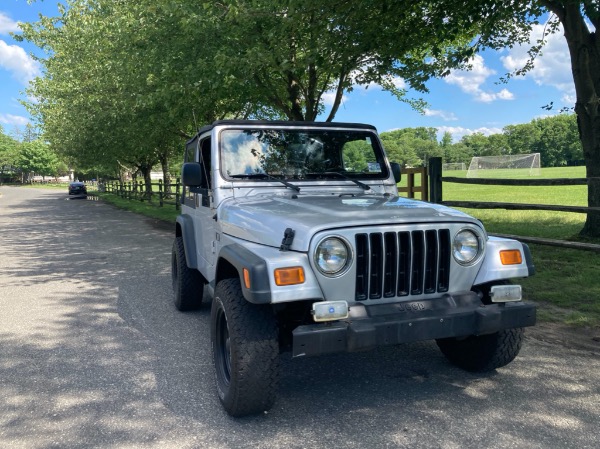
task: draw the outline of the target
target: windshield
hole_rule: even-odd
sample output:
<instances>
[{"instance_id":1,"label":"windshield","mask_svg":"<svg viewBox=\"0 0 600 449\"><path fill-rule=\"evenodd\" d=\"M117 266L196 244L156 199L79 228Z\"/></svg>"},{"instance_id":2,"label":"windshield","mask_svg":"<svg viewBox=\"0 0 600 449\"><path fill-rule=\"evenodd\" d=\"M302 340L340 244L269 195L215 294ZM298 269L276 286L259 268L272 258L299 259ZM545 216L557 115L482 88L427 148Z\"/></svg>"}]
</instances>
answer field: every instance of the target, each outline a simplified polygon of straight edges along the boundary
<instances>
[{"instance_id":1,"label":"windshield","mask_svg":"<svg viewBox=\"0 0 600 449\"><path fill-rule=\"evenodd\" d=\"M246 129L244 130L224 130L221 135L222 172L226 178L249 178L268 180L273 177L295 180L360 178L373 179L385 179L388 175L382 151L374 134L363 131L322 129L318 130L298 130Z\"/></svg>"}]
</instances>

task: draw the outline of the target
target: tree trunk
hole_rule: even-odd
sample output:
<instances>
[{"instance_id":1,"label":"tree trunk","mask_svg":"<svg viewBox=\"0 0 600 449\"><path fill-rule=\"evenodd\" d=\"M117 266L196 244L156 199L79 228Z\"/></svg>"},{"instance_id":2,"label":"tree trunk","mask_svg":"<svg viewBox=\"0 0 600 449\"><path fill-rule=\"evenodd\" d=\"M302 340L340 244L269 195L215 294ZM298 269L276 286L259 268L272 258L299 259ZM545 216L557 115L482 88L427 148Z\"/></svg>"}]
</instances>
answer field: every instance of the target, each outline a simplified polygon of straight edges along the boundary
<instances>
[{"instance_id":1,"label":"tree trunk","mask_svg":"<svg viewBox=\"0 0 600 449\"><path fill-rule=\"evenodd\" d=\"M165 198L171 198L172 194L171 180L171 176L169 170L169 162L168 158L167 151L161 152L159 157L163 173L164 189Z\"/></svg>"},{"instance_id":2,"label":"tree trunk","mask_svg":"<svg viewBox=\"0 0 600 449\"><path fill-rule=\"evenodd\" d=\"M549 9L556 14L563 26L565 36L569 50L577 100L575 106L580 137L582 144L588 181L588 207L600 207L600 115L599 111L600 73L600 46L595 32L590 32L581 11L579 2L545 2ZM584 227L580 233L582 237L600 238L600 212L589 212Z\"/></svg>"},{"instance_id":3,"label":"tree trunk","mask_svg":"<svg viewBox=\"0 0 600 449\"><path fill-rule=\"evenodd\" d=\"M151 176L152 164L142 164L139 168L143 175L144 180L145 184L145 197L149 202L152 197L152 183Z\"/></svg>"}]
</instances>

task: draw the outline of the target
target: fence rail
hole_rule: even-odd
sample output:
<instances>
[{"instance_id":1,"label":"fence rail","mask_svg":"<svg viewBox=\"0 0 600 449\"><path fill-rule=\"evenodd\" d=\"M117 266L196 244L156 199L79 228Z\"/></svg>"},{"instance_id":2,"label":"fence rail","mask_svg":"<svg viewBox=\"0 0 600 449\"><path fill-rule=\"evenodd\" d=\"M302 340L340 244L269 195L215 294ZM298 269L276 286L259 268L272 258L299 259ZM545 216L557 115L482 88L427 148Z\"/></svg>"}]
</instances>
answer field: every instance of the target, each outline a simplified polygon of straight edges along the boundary
<instances>
[{"instance_id":1,"label":"fence rail","mask_svg":"<svg viewBox=\"0 0 600 449\"><path fill-rule=\"evenodd\" d=\"M511 179L489 178L469 178L447 177L441 177L442 182L447 182L468 184L491 185L527 186L555 186L560 185L564 186L573 185L587 185L587 178L563 178L541 179Z\"/></svg>"},{"instance_id":2,"label":"fence rail","mask_svg":"<svg viewBox=\"0 0 600 449\"><path fill-rule=\"evenodd\" d=\"M139 181L130 181L126 182L116 181L105 181L99 188L105 192L117 195L123 199L145 201L158 207L163 207L166 205L174 205L176 210L180 210L181 181L178 177L174 183L165 183L161 180L150 183L152 191L147 191L145 182ZM154 191L154 187L158 187L158 191Z\"/></svg>"},{"instance_id":3,"label":"fence rail","mask_svg":"<svg viewBox=\"0 0 600 449\"><path fill-rule=\"evenodd\" d=\"M587 185L589 178L563 178L541 179L509 179L487 178L469 178L447 177L442 177L442 169L441 158L431 158L429 163L430 197L428 201L454 207L458 207L478 209L534 210L541 210L576 213L600 213L600 207L571 206L544 204L533 204L502 202L464 201L443 200L443 182L459 183L477 185L542 186L560 186Z\"/></svg>"}]
</instances>

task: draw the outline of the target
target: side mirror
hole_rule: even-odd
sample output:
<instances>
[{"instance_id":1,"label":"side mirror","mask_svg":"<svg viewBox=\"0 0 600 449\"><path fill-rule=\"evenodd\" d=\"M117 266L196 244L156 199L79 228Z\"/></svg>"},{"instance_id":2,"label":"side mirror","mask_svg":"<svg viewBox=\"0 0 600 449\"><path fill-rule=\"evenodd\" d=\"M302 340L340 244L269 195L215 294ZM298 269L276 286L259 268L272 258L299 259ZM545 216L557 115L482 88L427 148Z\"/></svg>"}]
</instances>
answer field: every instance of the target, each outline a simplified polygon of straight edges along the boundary
<instances>
[{"instance_id":1,"label":"side mirror","mask_svg":"<svg viewBox=\"0 0 600 449\"><path fill-rule=\"evenodd\" d=\"M182 183L187 186L192 187L197 187L201 186L202 182L202 175L201 164L194 162L183 163L182 170Z\"/></svg>"},{"instance_id":2,"label":"side mirror","mask_svg":"<svg viewBox=\"0 0 600 449\"><path fill-rule=\"evenodd\" d=\"M399 183L401 180L401 168L400 164L395 162L392 162L390 163L393 175L396 183Z\"/></svg>"}]
</instances>

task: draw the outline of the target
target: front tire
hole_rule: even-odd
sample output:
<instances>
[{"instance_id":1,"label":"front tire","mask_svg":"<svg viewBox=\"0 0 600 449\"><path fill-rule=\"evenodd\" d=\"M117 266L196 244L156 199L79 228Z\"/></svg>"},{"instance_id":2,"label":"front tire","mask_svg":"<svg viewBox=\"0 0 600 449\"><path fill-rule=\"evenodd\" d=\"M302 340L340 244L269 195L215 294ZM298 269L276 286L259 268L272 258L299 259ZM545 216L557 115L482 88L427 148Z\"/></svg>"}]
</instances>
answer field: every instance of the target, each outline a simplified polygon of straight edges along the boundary
<instances>
[{"instance_id":1,"label":"front tire","mask_svg":"<svg viewBox=\"0 0 600 449\"><path fill-rule=\"evenodd\" d=\"M197 310L201 305L203 297L205 281L200 272L187 266L183 238L179 236L175 238L172 250L172 262L171 266L172 278L172 284L174 292L174 303L176 308L180 311L184 311Z\"/></svg>"},{"instance_id":2,"label":"front tire","mask_svg":"<svg viewBox=\"0 0 600 449\"><path fill-rule=\"evenodd\" d=\"M211 310L211 336L213 359L216 375L216 382L218 397L229 415L239 417L263 412L270 409L275 401L279 375L279 351L277 322L271 307L267 305L257 305L247 302L243 296L239 279L224 279L217 284Z\"/></svg>"},{"instance_id":3,"label":"front tire","mask_svg":"<svg viewBox=\"0 0 600 449\"><path fill-rule=\"evenodd\" d=\"M502 330L492 334L477 336L471 336L464 339L450 338L436 340L437 344L441 351L451 363L463 369L473 372L488 372L504 366L513 361L518 354L521 348L524 336L524 332L522 328L509 329Z\"/></svg>"}]
</instances>

